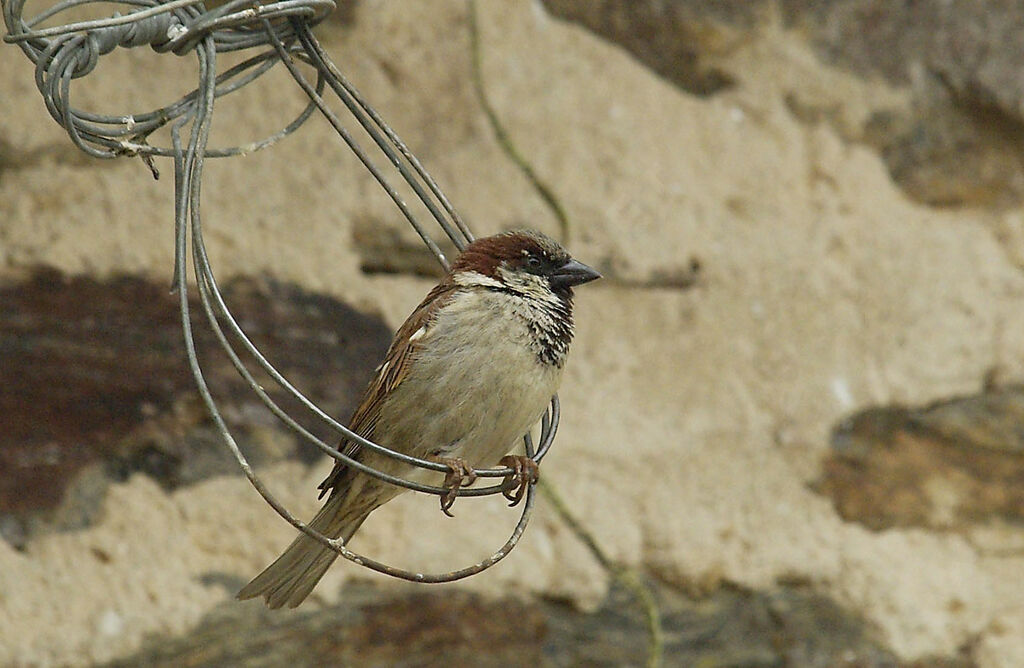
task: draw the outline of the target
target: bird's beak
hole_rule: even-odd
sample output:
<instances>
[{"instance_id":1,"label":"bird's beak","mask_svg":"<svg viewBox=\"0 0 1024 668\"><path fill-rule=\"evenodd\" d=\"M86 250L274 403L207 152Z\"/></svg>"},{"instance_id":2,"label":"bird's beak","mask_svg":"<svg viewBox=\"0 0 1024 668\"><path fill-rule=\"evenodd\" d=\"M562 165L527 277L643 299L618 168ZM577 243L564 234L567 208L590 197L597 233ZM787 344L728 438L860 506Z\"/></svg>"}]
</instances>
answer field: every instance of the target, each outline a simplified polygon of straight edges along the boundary
<instances>
[{"instance_id":1,"label":"bird's beak","mask_svg":"<svg viewBox=\"0 0 1024 668\"><path fill-rule=\"evenodd\" d=\"M592 268L574 259L572 259L551 273L550 281L553 288L557 289L566 288L585 283L601 278L601 274Z\"/></svg>"}]
</instances>

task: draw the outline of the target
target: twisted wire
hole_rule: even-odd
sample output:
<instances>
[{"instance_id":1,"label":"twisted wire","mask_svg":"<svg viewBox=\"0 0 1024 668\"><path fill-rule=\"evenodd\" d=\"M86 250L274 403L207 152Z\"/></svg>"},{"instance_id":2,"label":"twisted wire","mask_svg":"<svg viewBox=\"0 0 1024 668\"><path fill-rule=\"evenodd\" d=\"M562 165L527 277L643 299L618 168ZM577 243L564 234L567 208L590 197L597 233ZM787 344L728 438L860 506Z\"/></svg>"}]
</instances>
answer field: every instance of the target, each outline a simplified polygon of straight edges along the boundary
<instances>
[{"instance_id":1,"label":"twisted wire","mask_svg":"<svg viewBox=\"0 0 1024 668\"><path fill-rule=\"evenodd\" d=\"M389 197L444 269L449 269L448 259L387 174L352 134L323 95L329 91L368 137L443 232L460 251L473 237L468 226L412 152L333 63L310 29L334 8L334 0L284 0L260 3L254 0L233 0L208 11L200 0L116 0L134 9L124 15L37 29L38 25L73 7L90 4L96 0L63 0L26 21L22 14L26 0L3 0L3 15L8 32L4 40L18 45L35 65L35 81L50 115L65 129L74 144L92 156L108 159L128 155L173 157L175 192L175 250L173 286L177 293L188 364L216 428L255 490L285 521L352 562L395 577L418 582L447 582L473 575L500 561L515 547L529 520L534 502L534 486L529 486L520 518L507 542L488 558L467 567L443 574L424 574L394 567L349 550L342 542L323 535L292 515L269 491L251 467L230 431L207 384L196 350L188 301L187 270L190 256L204 317L225 354L259 400L288 428L337 461L386 482L420 492L443 496L448 490L383 473L343 453L311 432L275 403L243 359L243 355L318 420L345 439L414 467L440 472L449 471L445 465L393 451L356 434L324 412L295 387L257 349L231 313L219 289L204 243L200 205L204 159L239 155L266 148L298 129L315 111L321 114ZM100 57L116 49L148 46L158 53L195 54L199 65L197 88L171 103L153 111L113 116L80 110L71 105L71 82L92 73ZM242 147L208 148L215 101L254 82L280 62L310 100L298 116L273 135ZM529 433L524 435L525 454L539 463L551 447L559 421L559 402L555 396L541 422L540 436L536 448ZM457 495L476 497L511 491L516 485L507 466L477 470L478 477L504 478L502 483L479 488L459 488ZM249 49L263 49L218 75L216 54ZM149 136L167 126L172 141L170 147L151 146ZM300 62L317 73L312 84L298 66Z\"/></svg>"}]
</instances>

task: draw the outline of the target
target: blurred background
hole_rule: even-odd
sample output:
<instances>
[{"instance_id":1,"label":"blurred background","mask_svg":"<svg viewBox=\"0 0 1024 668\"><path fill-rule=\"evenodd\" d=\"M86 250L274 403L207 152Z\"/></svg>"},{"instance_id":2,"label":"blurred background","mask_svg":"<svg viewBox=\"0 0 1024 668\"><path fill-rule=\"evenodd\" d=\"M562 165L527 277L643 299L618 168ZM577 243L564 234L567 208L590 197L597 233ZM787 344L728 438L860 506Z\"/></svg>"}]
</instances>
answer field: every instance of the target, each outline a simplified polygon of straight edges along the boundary
<instances>
[{"instance_id":1,"label":"blurred background","mask_svg":"<svg viewBox=\"0 0 1024 668\"><path fill-rule=\"evenodd\" d=\"M316 30L335 62L419 157L478 235L529 225L557 237L606 278L577 292L577 337L563 384L560 434L541 471L564 507L543 494L520 546L501 565L455 585L414 587L338 562L301 609L274 613L232 595L290 541L293 532L255 495L211 427L188 374L173 295L173 168L161 159L158 182L139 159L94 160L79 152L44 110L28 59L12 44L0 51L0 665L570 665L1021 666L1024 655L1024 6L1007 0L934 2L767 0L479 1L475 54L468 3L349 0ZM230 307L271 362L329 413L345 420L401 321L437 279L436 265L398 212L320 118L267 151L207 163L202 202L207 246ZM352 548L398 566L436 573L472 564L502 544L519 516L498 498L459 500L453 521L442 516L433 497L409 493L374 514ZM278 496L301 518L316 511L316 486L332 464L276 424L197 325L200 355L238 441ZM195 87L196 59L121 49L110 54L72 91L75 108L107 113L148 110L170 102ZM301 91L277 70L216 106L212 145L254 142L289 122L304 105ZM497 138L473 81L474 56L494 116L567 214L561 221Z\"/></svg>"}]
</instances>

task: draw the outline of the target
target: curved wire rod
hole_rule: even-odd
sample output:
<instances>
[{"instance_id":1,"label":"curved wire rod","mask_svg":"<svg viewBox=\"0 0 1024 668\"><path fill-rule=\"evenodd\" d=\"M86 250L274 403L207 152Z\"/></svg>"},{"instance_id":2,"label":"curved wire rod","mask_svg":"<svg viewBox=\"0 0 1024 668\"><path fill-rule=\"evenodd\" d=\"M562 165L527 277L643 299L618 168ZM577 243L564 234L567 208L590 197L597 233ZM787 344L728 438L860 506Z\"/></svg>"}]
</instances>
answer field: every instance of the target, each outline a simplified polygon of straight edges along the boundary
<instances>
[{"instance_id":1,"label":"curved wire rod","mask_svg":"<svg viewBox=\"0 0 1024 668\"><path fill-rule=\"evenodd\" d=\"M295 80L315 104L335 130L387 194L441 265L446 272L451 266L444 254L416 218L401 195L390 183L379 169L345 127L319 94L313 92L309 84L295 66L293 61L288 56L279 40L272 38L278 51L279 56ZM336 94L338 89L332 86ZM314 59L314 66L318 65Z\"/></svg>"},{"instance_id":2,"label":"curved wire rod","mask_svg":"<svg viewBox=\"0 0 1024 668\"><path fill-rule=\"evenodd\" d=\"M69 8L87 4L95 0L65 0L26 22L20 15L26 0L11 0L3 4L4 18L9 31L4 40L18 44L36 66L35 82L52 117L65 128L75 145L93 157L109 159L133 154L173 156L173 149L153 146L145 142L148 135L184 114L195 102L197 92L193 91L170 105L153 111L110 115L93 114L73 108L70 102L70 80L92 72L100 56L119 46L128 47L148 45L159 51L168 41L167 33L173 28L193 24L193 34L209 33L208 24L194 6L199 0L177 0L161 4L156 0L117 0L121 4L143 7L128 14L36 30L32 26ZM216 96L229 95L268 71L278 60L275 49L252 57L217 76ZM206 157L228 157L263 149L295 131L310 117L315 108L311 103L282 130L262 140L238 147L206 149ZM306 3L324 15L334 6L333 0L289 0L285 3L268 3L274 7L283 4L291 10L274 9L273 15L283 17L293 12L305 17L309 12L299 8ZM251 29L241 31L247 47L269 45L264 32ZM280 36L293 52L298 50L289 25L278 22L284 29ZM220 42L231 42L222 35L240 32L221 29L214 36L216 49ZM299 55L307 63L309 57Z\"/></svg>"},{"instance_id":3,"label":"curved wire rod","mask_svg":"<svg viewBox=\"0 0 1024 668\"><path fill-rule=\"evenodd\" d=\"M229 429L206 380L196 351L186 277L190 256L201 308L220 348L255 395L285 426L338 462L391 484L430 494L447 494L449 490L381 472L339 451L286 412L259 383L248 359L317 420L341 437L413 467L444 473L449 467L391 450L360 436L324 412L288 381L254 345L231 313L218 286L203 237L200 207L204 159L243 154L266 147L295 131L318 110L389 197L445 270L448 260L396 188L324 99L324 91L330 90L399 175L448 238L461 250L474 238L471 231L423 165L351 83L338 70L310 30L311 25L323 19L334 6L333 0L232 0L209 10L197 0L114 0L134 9L124 15L37 29L38 25L69 9L90 4L96 0L63 0L25 21L22 16L25 0L6 0L2 11L8 30L5 41L17 44L35 65L35 83L51 116L62 125L75 145L99 159L130 155L173 157L174 169L174 228L175 246L173 288L177 292L188 365L215 427L257 493L288 523L351 561L381 573L416 582L448 582L476 574L503 559L517 544L531 516L535 488L529 485L522 513L507 542L489 557L466 568L434 575L396 568L354 552L294 517L270 492L255 473ZM72 82L93 72L100 57L117 47L149 46L159 53L195 51L199 67L197 88L168 105L148 112L110 116L77 109L71 105ZM213 149L208 148L215 101L259 79L280 60L309 100L297 118L273 135L244 146ZM541 421L537 449L529 432L523 438L526 455L539 463L550 449L559 425L560 407L556 396ZM484 496L514 490L513 469L504 466L475 471L479 477L503 478L497 485L457 490L458 496ZM217 74L217 54L256 47L270 47ZM148 136L164 126L170 129L171 147L150 146ZM315 84L306 79L296 60L316 71Z\"/></svg>"},{"instance_id":4,"label":"curved wire rod","mask_svg":"<svg viewBox=\"0 0 1024 668\"><path fill-rule=\"evenodd\" d=\"M411 154L401 141L396 142L399 153L395 153L392 147L385 139L398 138L388 127L383 136L379 130L385 127L377 114L366 114L366 102L357 97L358 93L352 85L344 79L312 34L309 26L292 19L295 32L306 51L311 57L318 70L330 72L333 76L329 78L329 85L378 146L387 156L445 232L460 250L472 239L467 227L463 224L457 229L452 228L433 200L423 189L422 185L408 170L406 163L401 156ZM429 185L433 181L419 165L418 169L413 165L417 174L424 175ZM431 191L440 192L435 183ZM454 212L449 203L448 208Z\"/></svg>"}]
</instances>

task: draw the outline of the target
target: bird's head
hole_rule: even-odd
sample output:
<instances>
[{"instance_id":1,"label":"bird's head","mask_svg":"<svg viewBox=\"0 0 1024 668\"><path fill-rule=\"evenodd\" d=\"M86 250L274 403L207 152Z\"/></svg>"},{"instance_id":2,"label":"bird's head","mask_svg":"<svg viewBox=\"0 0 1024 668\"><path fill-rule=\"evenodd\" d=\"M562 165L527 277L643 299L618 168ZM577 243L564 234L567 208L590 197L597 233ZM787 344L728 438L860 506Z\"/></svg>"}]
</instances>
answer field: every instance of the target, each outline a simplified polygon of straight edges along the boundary
<instances>
[{"instance_id":1,"label":"bird's head","mask_svg":"<svg viewBox=\"0 0 1024 668\"><path fill-rule=\"evenodd\" d=\"M573 287L602 277L597 271L571 257L567 251L551 238L535 230L515 230L475 240L467 246L452 266L452 273L458 281L461 273L466 281L474 280L487 287L509 290L523 295L541 298L553 294L566 299L571 297Z\"/></svg>"}]
</instances>

